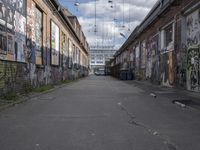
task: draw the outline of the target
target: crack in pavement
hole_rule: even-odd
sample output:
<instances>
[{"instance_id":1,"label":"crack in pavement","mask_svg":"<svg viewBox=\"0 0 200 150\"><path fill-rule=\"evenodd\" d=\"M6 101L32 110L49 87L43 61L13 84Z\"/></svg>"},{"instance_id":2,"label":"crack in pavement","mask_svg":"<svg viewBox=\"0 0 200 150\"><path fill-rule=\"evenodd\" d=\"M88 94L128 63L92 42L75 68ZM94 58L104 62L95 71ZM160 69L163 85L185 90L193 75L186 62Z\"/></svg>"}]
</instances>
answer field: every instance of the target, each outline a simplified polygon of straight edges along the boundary
<instances>
[{"instance_id":1,"label":"crack in pavement","mask_svg":"<svg viewBox=\"0 0 200 150\"><path fill-rule=\"evenodd\" d=\"M118 105L120 109L126 113L126 115L131 119L128 122L129 124L140 127L147 131L149 133L154 136L157 136L166 146L167 144L168 149L171 150L177 150L177 148L176 144L171 141L167 136L160 133L156 130L149 127L140 122L135 120L136 118L135 116L128 111L126 107L121 104L121 102L119 102Z\"/></svg>"}]
</instances>

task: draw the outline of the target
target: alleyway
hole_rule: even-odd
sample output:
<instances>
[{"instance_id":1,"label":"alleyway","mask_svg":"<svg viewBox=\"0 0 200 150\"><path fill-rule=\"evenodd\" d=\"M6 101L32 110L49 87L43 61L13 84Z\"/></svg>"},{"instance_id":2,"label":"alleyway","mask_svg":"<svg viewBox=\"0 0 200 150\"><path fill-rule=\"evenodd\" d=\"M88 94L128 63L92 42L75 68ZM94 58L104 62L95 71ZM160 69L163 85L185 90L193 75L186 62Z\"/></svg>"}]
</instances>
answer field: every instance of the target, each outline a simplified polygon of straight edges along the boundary
<instances>
[{"instance_id":1,"label":"alleyway","mask_svg":"<svg viewBox=\"0 0 200 150\"><path fill-rule=\"evenodd\" d=\"M148 91L138 85L120 81L110 77L100 76L91 76L60 88L36 98L31 99L24 103L0 112L0 149L3 150L200 150L200 112L194 109L182 108L176 105L172 104L166 95L161 95L156 98L152 97Z\"/></svg>"}]
</instances>

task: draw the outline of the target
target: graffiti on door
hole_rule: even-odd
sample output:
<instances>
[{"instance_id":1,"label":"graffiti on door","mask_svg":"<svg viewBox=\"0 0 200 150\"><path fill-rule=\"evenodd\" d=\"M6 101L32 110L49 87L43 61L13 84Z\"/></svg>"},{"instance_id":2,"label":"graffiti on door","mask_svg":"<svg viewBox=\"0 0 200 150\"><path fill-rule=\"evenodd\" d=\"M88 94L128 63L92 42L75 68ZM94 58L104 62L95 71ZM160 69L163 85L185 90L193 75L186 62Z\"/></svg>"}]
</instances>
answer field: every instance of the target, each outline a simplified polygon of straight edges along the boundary
<instances>
[{"instance_id":1,"label":"graffiti on door","mask_svg":"<svg viewBox=\"0 0 200 150\"><path fill-rule=\"evenodd\" d=\"M188 49L187 60L187 78L188 76L187 82L188 88L189 90L198 91L199 89L199 76L200 78L199 73L199 47L197 46L193 46L195 47L191 47Z\"/></svg>"}]
</instances>

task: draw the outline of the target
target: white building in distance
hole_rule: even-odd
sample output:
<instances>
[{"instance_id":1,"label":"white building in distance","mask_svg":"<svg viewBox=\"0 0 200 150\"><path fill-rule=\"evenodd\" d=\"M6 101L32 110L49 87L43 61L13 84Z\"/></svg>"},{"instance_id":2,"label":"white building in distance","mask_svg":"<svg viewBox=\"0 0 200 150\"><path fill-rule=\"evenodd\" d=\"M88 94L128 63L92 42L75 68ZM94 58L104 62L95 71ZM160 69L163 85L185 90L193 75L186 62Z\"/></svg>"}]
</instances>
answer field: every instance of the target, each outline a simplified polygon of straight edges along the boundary
<instances>
[{"instance_id":1,"label":"white building in distance","mask_svg":"<svg viewBox=\"0 0 200 150\"><path fill-rule=\"evenodd\" d=\"M105 64L105 60L106 61L112 58L116 51L116 49L114 49L114 46L91 46L90 49L90 65L92 70L96 68L104 68Z\"/></svg>"}]
</instances>

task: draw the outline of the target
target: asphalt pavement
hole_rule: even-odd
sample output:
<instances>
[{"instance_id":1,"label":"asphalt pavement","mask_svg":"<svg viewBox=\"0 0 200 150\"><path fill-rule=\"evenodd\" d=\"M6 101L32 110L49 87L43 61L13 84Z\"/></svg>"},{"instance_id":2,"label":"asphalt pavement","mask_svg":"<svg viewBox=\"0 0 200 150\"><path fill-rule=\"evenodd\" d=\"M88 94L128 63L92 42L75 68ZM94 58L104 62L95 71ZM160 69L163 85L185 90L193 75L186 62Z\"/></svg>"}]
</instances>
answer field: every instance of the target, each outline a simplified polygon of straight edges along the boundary
<instances>
[{"instance_id":1,"label":"asphalt pavement","mask_svg":"<svg viewBox=\"0 0 200 150\"><path fill-rule=\"evenodd\" d=\"M200 111L189 107L183 108L172 103L172 99L179 95L175 91L162 90L158 88L156 89L135 83L131 81L120 81L108 76L91 76L54 90L48 93L32 98L26 102L0 112L0 150L200 150ZM156 96L152 96L152 90Z\"/></svg>"}]
</instances>

